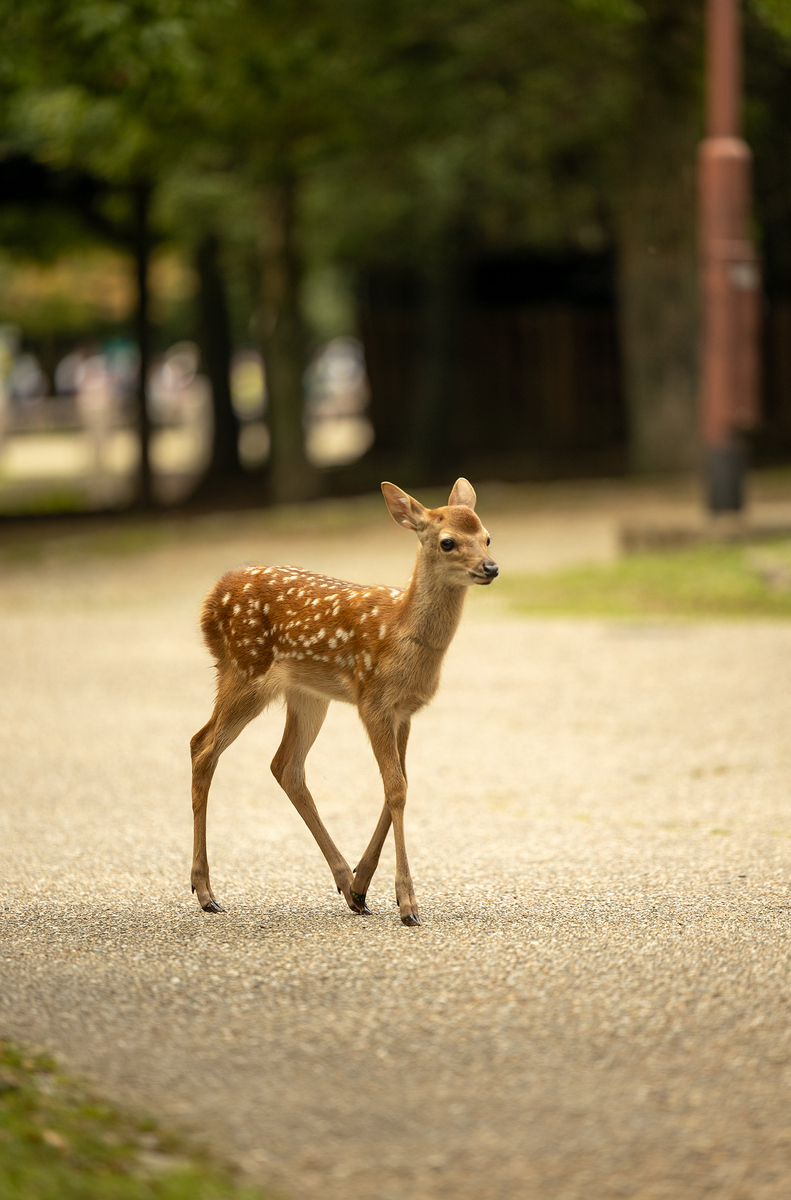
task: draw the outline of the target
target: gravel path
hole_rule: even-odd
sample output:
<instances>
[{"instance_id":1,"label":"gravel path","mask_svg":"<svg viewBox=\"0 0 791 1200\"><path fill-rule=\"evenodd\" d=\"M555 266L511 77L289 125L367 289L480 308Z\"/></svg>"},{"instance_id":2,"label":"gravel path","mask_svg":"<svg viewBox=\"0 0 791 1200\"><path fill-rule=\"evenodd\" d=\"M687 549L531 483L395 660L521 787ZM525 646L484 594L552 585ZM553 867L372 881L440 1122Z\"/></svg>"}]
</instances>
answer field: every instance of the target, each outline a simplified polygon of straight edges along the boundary
<instances>
[{"instance_id":1,"label":"gravel path","mask_svg":"<svg viewBox=\"0 0 791 1200\"><path fill-rule=\"evenodd\" d=\"M349 1194L357 1200L680 1200L766 1200L788 1196L791 1149L789 984L791 817L791 624L747 622L633 626L597 621L509 619L491 590L475 595L450 653L439 697L413 724L406 837L424 926L401 927L392 896L393 854L387 850L368 897L375 915L361 919L346 912L314 843L267 770L283 724L279 710L261 717L223 757L209 803L209 849L213 881L228 913L204 916L188 891L191 826L187 740L209 714L213 678L193 625L201 594L223 568L241 559L292 561L371 582L403 583L412 549L384 522L349 549L348 538L272 537L265 550L237 541L173 547L142 556L13 570L1 583L4 761L1 789L0 1030L54 1051L111 1097L193 1129L254 1177L298 1200ZM321 815L350 861L368 840L382 801L375 765L353 710L334 706L307 765ZM590 557L607 556L607 532L597 525Z\"/></svg>"}]
</instances>

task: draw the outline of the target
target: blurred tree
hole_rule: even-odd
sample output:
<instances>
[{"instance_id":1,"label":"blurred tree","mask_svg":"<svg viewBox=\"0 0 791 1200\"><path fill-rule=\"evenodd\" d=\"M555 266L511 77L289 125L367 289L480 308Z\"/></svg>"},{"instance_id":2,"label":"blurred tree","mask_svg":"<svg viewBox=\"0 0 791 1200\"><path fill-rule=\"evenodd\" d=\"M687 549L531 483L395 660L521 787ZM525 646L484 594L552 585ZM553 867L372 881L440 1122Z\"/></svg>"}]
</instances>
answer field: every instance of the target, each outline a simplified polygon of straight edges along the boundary
<instances>
[{"instance_id":1,"label":"blurred tree","mask_svg":"<svg viewBox=\"0 0 791 1200\"><path fill-rule=\"evenodd\" d=\"M135 247L139 293L137 328L143 370L147 361L148 329L146 280L152 236L151 214L155 188L180 171L182 200L196 189L206 201L205 176L230 175L249 196L257 215L254 242L259 263L260 298L257 325L266 361L272 446L269 469L271 498L279 501L313 496L319 488L319 475L305 457L302 417L307 338L299 300L303 260L299 234L300 198L306 173L347 139L347 114L362 115L353 100L359 79L354 67L361 45L356 30L357 3L328 4L325 0L280 0L264 6L252 0L226 0L219 4L173 0L98 3L94 0L31 0L30 4L6 0L12 16L8 55L15 87L8 114L13 140L48 161L80 165L128 192L130 212L115 219ZM207 364L215 376L216 436L211 478L235 471L239 459L230 446L233 421L227 386L219 381L222 334L207 347ZM207 313L220 314L218 256L205 239L198 254L202 330L208 335ZM214 237L223 227L222 213L203 212L193 231L198 240ZM140 421L144 442L141 494L148 499L147 416L141 390Z\"/></svg>"},{"instance_id":2,"label":"blurred tree","mask_svg":"<svg viewBox=\"0 0 791 1200\"><path fill-rule=\"evenodd\" d=\"M96 3L92 0L4 0L4 36L0 72L5 132L14 145L54 167L78 167L110 185L84 212L98 232L131 250L134 257L137 298L134 326L139 350L138 422L141 450L137 504L147 508L153 501L149 453L150 427L146 398L146 381L150 357L149 264L155 237L150 213L156 181L169 164L184 133L185 114L190 112L188 98L197 76L179 0L141 0L137 3Z\"/></svg>"},{"instance_id":3,"label":"blurred tree","mask_svg":"<svg viewBox=\"0 0 791 1200\"><path fill-rule=\"evenodd\" d=\"M610 149L615 187L611 200L618 257L619 307L629 426L629 449L632 469L639 472L689 469L697 463L698 285L695 239L696 222L695 181L696 148L703 130L702 67L702 4L690 4L688 0L640 0L638 18L630 24L626 100L622 133Z\"/></svg>"},{"instance_id":4,"label":"blurred tree","mask_svg":"<svg viewBox=\"0 0 791 1200\"><path fill-rule=\"evenodd\" d=\"M612 202L619 265L620 315L630 426L631 467L638 471L685 469L698 462L698 285L696 252L695 154L703 129L703 4L689 4L687 0L639 0L629 30L623 130L609 148L616 184ZM791 105L791 8L786 0L748 0L745 9L747 99L747 134L755 151L756 215L762 227L758 237L771 246L772 272L784 271L791 284L789 140Z\"/></svg>"},{"instance_id":5,"label":"blurred tree","mask_svg":"<svg viewBox=\"0 0 791 1200\"><path fill-rule=\"evenodd\" d=\"M212 388L214 425L211 459L200 487L201 495L214 499L229 482L238 480L242 473L239 451L240 423L233 407L230 383L231 360L233 347L225 286L219 259L219 241L215 234L209 233L199 243L195 258L199 282L198 297L198 339L202 350L203 366Z\"/></svg>"},{"instance_id":6,"label":"blurred tree","mask_svg":"<svg viewBox=\"0 0 791 1200\"><path fill-rule=\"evenodd\" d=\"M495 6L481 0L430 0L419 7L402 0L371 10L368 44L373 46L363 87L358 88L356 107L364 106L366 116L341 156L320 165L307 185L312 250L376 264L410 265L423 281L422 346L416 404L410 431L412 476L427 477L444 468L453 444L446 431L453 420L454 375L458 359L463 281L468 263L484 250L512 249L518 246L601 245L608 239L605 150L621 117L625 92L623 28L632 7L617 0L533 0L528 4L511 0Z\"/></svg>"},{"instance_id":7,"label":"blurred tree","mask_svg":"<svg viewBox=\"0 0 791 1200\"><path fill-rule=\"evenodd\" d=\"M309 350L301 298L305 254L302 203L305 181L320 163L338 154L354 138L355 123L361 120L363 57L355 17L366 6L358 0L272 0L264 6L254 0L227 0L222 9L204 7L193 18L193 34L206 71L201 112L204 138L210 142L212 169L232 172L255 214L253 238L259 278L257 326L267 372L268 416L272 441L268 473L270 497L276 501L305 499L318 493L321 478L305 456L303 422L303 376Z\"/></svg>"},{"instance_id":8,"label":"blurred tree","mask_svg":"<svg viewBox=\"0 0 791 1200\"><path fill-rule=\"evenodd\" d=\"M746 12L745 31L746 136L755 152L754 186L756 214L759 222L761 239L767 260L766 283L769 294L780 294L791 300L791 5L785 0L756 0Z\"/></svg>"},{"instance_id":9,"label":"blurred tree","mask_svg":"<svg viewBox=\"0 0 791 1200\"><path fill-rule=\"evenodd\" d=\"M226 373L230 342L222 276L223 248L232 248L237 263L256 262L256 329L267 365L272 450L268 475L272 500L299 499L315 494L320 482L302 450L303 369L309 341L301 300L305 268L328 263L409 265L422 279L424 333L417 410L409 417L413 472L427 477L445 466L459 338L460 282L469 261L485 249L618 246L620 307L633 465L638 470L688 467L695 455L696 298L692 185L695 147L701 124L701 5L676 0L424 0L215 0L0 0L8 34L0 51L0 100L9 141L50 163L77 165L114 186L92 206L95 214L135 243L140 284L140 337L144 344L146 263L157 220L193 245L199 270L201 339L218 406L212 479L230 478L240 469ZM788 22L785 0L752 0L756 20L783 32Z\"/></svg>"},{"instance_id":10,"label":"blurred tree","mask_svg":"<svg viewBox=\"0 0 791 1200\"><path fill-rule=\"evenodd\" d=\"M380 69L370 125L377 139L357 148L355 195L343 199L349 165L333 163L315 182L311 200L322 217L313 227L337 238L339 253L413 265L424 278L423 354L412 442L419 476L442 466L443 430L452 418L452 373L458 358L459 283L467 259L484 249L615 246L631 467L638 471L688 469L697 460L697 285L694 178L697 143L702 132L702 5L682 0L556 0L498 4L430 0L419 8L402 5L392 25L380 24ZM788 27L787 0L756 0L757 21Z\"/></svg>"}]
</instances>

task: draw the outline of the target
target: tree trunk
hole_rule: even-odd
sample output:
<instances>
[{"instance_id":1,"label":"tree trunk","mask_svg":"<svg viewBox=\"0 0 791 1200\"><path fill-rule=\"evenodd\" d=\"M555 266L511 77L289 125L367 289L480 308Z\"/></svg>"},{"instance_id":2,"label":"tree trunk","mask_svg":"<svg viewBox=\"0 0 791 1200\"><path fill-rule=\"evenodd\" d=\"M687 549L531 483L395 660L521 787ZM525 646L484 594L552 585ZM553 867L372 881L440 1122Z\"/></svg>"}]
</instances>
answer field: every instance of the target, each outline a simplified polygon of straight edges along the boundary
<instances>
[{"instance_id":1,"label":"tree trunk","mask_svg":"<svg viewBox=\"0 0 791 1200\"><path fill-rule=\"evenodd\" d=\"M263 195L260 245L261 261L261 335L268 396L267 415L271 437L271 449L268 472L271 500L276 503L306 500L316 496L321 488L319 474L305 457L303 422L303 378L306 362L306 335L299 307L300 263L296 242L296 185L292 178L267 187Z\"/></svg>"},{"instance_id":2,"label":"tree trunk","mask_svg":"<svg viewBox=\"0 0 791 1200\"><path fill-rule=\"evenodd\" d=\"M676 172L677 194L670 195L660 179L633 189L619 223L619 311L628 413L630 465L635 472L670 471L693 468L698 458L697 381L698 373L698 294L694 236L694 191L688 186L678 186L681 169Z\"/></svg>"},{"instance_id":3,"label":"tree trunk","mask_svg":"<svg viewBox=\"0 0 791 1200\"><path fill-rule=\"evenodd\" d=\"M147 387L151 350L151 331L149 307L149 268L151 245L151 236L149 224L151 186L146 182L140 182L132 187L133 219L133 236L137 291L137 299L134 320L134 329L139 355L139 367L137 397L137 422L140 445L140 455L136 496L133 503L136 508L148 509L154 506L153 484L150 457L151 425L147 401Z\"/></svg>"},{"instance_id":4,"label":"tree trunk","mask_svg":"<svg viewBox=\"0 0 791 1200\"><path fill-rule=\"evenodd\" d=\"M422 341L418 372L416 403L412 443L413 468L411 474L417 483L437 483L454 452L454 399L459 352L461 308L461 281L458 258L454 247L443 244L431 256L425 270L425 297L423 306Z\"/></svg>"},{"instance_id":5,"label":"tree trunk","mask_svg":"<svg viewBox=\"0 0 791 1200\"><path fill-rule=\"evenodd\" d=\"M637 36L641 39L635 70L634 127L624 147L624 177L616 219L619 266L619 309L629 427L630 464L635 472L681 471L696 466L699 454L697 405L698 353L698 285L695 246L695 161L702 120L701 100L697 85L701 30L699 7L684 0L646 0L643 6L646 17Z\"/></svg>"},{"instance_id":6,"label":"tree trunk","mask_svg":"<svg viewBox=\"0 0 791 1200\"><path fill-rule=\"evenodd\" d=\"M218 258L219 244L215 235L209 235L199 245L196 256L196 264L199 282L198 305L198 337L204 369L211 385L214 426L212 456L200 491L211 490L229 480L239 478L243 472L239 456L239 421L233 408L230 384L230 369L232 350L231 336L224 283Z\"/></svg>"}]
</instances>

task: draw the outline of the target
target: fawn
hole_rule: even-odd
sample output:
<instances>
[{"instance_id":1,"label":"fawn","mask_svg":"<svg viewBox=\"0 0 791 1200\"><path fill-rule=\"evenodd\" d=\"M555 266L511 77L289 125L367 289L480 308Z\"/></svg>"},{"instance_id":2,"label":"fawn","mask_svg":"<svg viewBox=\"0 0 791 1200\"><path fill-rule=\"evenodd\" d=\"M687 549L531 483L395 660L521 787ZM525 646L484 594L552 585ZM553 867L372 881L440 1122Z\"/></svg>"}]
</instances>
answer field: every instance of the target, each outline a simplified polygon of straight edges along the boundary
<instances>
[{"instance_id":1,"label":"fawn","mask_svg":"<svg viewBox=\"0 0 791 1200\"><path fill-rule=\"evenodd\" d=\"M396 898L402 922L409 927L420 923L405 847L403 822L407 788L405 758L412 715L429 702L437 690L442 662L459 622L468 585L489 585L500 571L488 555L489 535L474 511L477 496L467 479L459 478L446 506L429 510L392 483L381 483L385 502L395 522L417 533L420 544L415 568L405 590L379 586L362 587L293 567L243 567L228 572L204 599L200 621L206 643L217 662L218 694L211 720L192 738L194 839L191 886L205 912L223 911L211 889L206 848L206 815L209 787L220 755L249 722L275 699L286 699L286 723L282 740L270 768L313 834L351 911L369 914L365 896L391 823L394 830L396 858ZM304 763L333 699L354 704L367 731L383 779L385 803L372 838L353 873L337 849L320 818L305 780Z\"/></svg>"}]
</instances>

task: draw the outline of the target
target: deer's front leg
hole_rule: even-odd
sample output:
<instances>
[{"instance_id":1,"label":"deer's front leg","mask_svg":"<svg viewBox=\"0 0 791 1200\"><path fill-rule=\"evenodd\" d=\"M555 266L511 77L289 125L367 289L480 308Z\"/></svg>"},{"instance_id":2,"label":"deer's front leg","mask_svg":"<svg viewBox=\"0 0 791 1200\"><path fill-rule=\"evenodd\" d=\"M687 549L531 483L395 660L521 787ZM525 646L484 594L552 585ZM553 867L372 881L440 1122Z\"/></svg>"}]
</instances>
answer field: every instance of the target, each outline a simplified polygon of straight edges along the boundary
<instances>
[{"instance_id":1,"label":"deer's front leg","mask_svg":"<svg viewBox=\"0 0 791 1200\"><path fill-rule=\"evenodd\" d=\"M378 865L384 842L391 825L391 813L386 801L373 835L369 844L355 869L355 877L352 886L352 896L364 906L369 885ZM396 741L402 773L406 782L406 773L405 756L411 723L408 717L397 728Z\"/></svg>"},{"instance_id":2,"label":"deer's front leg","mask_svg":"<svg viewBox=\"0 0 791 1200\"><path fill-rule=\"evenodd\" d=\"M408 926L418 926L420 922L406 851L404 835L404 814L407 786L405 773L402 767L396 723L392 717L383 717L366 714L363 718L383 780L386 804L394 833L396 860L396 877L395 884L396 898L402 922ZM381 818L376 833L381 832L384 823ZM383 842L386 827L380 838Z\"/></svg>"}]
</instances>

